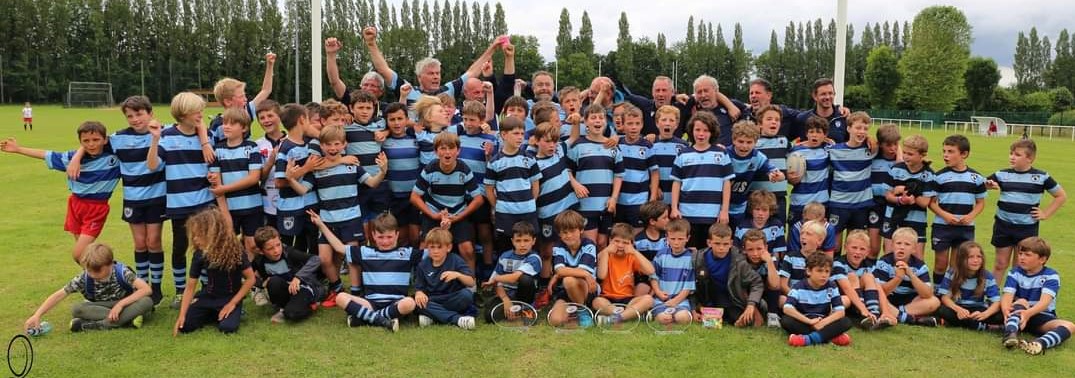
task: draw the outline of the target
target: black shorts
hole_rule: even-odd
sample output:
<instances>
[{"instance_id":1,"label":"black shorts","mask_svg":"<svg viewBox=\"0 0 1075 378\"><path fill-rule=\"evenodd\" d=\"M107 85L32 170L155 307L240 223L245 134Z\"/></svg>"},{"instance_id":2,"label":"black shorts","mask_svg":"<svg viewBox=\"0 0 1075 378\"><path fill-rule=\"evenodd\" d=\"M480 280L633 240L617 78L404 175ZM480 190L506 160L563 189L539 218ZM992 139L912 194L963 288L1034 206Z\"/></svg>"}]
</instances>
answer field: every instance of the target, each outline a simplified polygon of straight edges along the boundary
<instances>
[{"instance_id":1,"label":"black shorts","mask_svg":"<svg viewBox=\"0 0 1075 378\"><path fill-rule=\"evenodd\" d=\"M160 224L164 222L166 206L162 203L154 203L156 204L132 205L124 204L122 215L122 219L128 223L133 224Z\"/></svg>"},{"instance_id":2,"label":"black shorts","mask_svg":"<svg viewBox=\"0 0 1075 378\"><path fill-rule=\"evenodd\" d=\"M461 220L452 224L449 231L451 232L454 245L458 245L463 242L473 242L474 236L474 226L467 220ZM424 240L426 233L433 228L439 227L440 223L434 221L428 217L422 216L420 240Z\"/></svg>"},{"instance_id":3,"label":"black shorts","mask_svg":"<svg viewBox=\"0 0 1075 378\"><path fill-rule=\"evenodd\" d=\"M625 297L621 298L605 297L603 296L601 297L607 300L611 303L615 305L626 305L631 302L630 301L634 299L633 297Z\"/></svg>"},{"instance_id":4,"label":"black shorts","mask_svg":"<svg viewBox=\"0 0 1075 378\"><path fill-rule=\"evenodd\" d=\"M1047 323L1054 320L1059 319L1054 313L1042 312L1033 316L1027 320L1027 324L1024 330L1031 333L1036 335L1040 335L1045 332L1040 332L1041 327Z\"/></svg>"},{"instance_id":5,"label":"black shorts","mask_svg":"<svg viewBox=\"0 0 1075 378\"><path fill-rule=\"evenodd\" d=\"M893 293L888 295L889 302L893 306L898 307L906 305L912 302L918 295L915 293L903 294Z\"/></svg>"},{"instance_id":6,"label":"black shorts","mask_svg":"<svg viewBox=\"0 0 1075 378\"><path fill-rule=\"evenodd\" d=\"M312 229L316 232L316 226L310 222L309 217L304 211L292 212L278 211L277 218L277 228L279 233L283 236L295 236L302 235L305 230Z\"/></svg>"},{"instance_id":7,"label":"black shorts","mask_svg":"<svg viewBox=\"0 0 1075 378\"><path fill-rule=\"evenodd\" d=\"M362 215L361 220L366 223L382 213L388 212L392 196L391 190L387 188L387 185L378 186L377 188L369 188L362 184L357 197Z\"/></svg>"},{"instance_id":8,"label":"black shorts","mask_svg":"<svg viewBox=\"0 0 1075 378\"><path fill-rule=\"evenodd\" d=\"M475 225L480 224L492 224L492 210L488 202L483 202L483 204L475 211L468 216L468 221Z\"/></svg>"},{"instance_id":9,"label":"black shorts","mask_svg":"<svg viewBox=\"0 0 1075 378\"><path fill-rule=\"evenodd\" d=\"M975 237L975 230L974 226L955 226L934 224L931 237L933 251L946 251L951 247L957 247L962 243L966 241L973 241Z\"/></svg>"},{"instance_id":10,"label":"black shorts","mask_svg":"<svg viewBox=\"0 0 1075 378\"><path fill-rule=\"evenodd\" d=\"M866 229L869 222L869 209L851 209L837 208L829 207L828 214L829 223L833 225L836 233L839 234L845 230Z\"/></svg>"},{"instance_id":11,"label":"black shorts","mask_svg":"<svg viewBox=\"0 0 1075 378\"><path fill-rule=\"evenodd\" d=\"M915 230L918 236L918 243L926 243L926 224L914 223L904 224L900 225L888 218L885 218L882 223L881 232L882 238L891 239L895 230L901 227L909 227Z\"/></svg>"},{"instance_id":12,"label":"black shorts","mask_svg":"<svg viewBox=\"0 0 1075 378\"><path fill-rule=\"evenodd\" d=\"M620 205L618 204L616 208L616 213L614 217L614 223L625 223L631 225L632 227L639 228L645 227L644 221L640 218L640 205Z\"/></svg>"},{"instance_id":13,"label":"black shorts","mask_svg":"<svg viewBox=\"0 0 1075 378\"><path fill-rule=\"evenodd\" d=\"M366 241L363 225L360 219L358 218L352 220L330 224L326 223L330 231L343 243L348 244L346 243L356 242L361 245ZM329 244L324 234L321 234L318 239L318 244Z\"/></svg>"},{"instance_id":14,"label":"black shorts","mask_svg":"<svg viewBox=\"0 0 1075 378\"><path fill-rule=\"evenodd\" d=\"M879 203L870 208L867 214L867 228L872 229L880 229L882 226L885 210L885 206L883 203Z\"/></svg>"},{"instance_id":15,"label":"black shorts","mask_svg":"<svg viewBox=\"0 0 1075 378\"><path fill-rule=\"evenodd\" d=\"M555 228L553 223L554 217L546 220L539 220L537 232L538 236L538 240L542 242L554 243L560 241L559 237L558 232Z\"/></svg>"},{"instance_id":16,"label":"black shorts","mask_svg":"<svg viewBox=\"0 0 1075 378\"><path fill-rule=\"evenodd\" d=\"M235 233L240 234L245 237L253 237L256 230L264 224L264 215L261 206L255 209L242 211L238 213L234 212L229 212L232 219L233 228Z\"/></svg>"},{"instance_id":17,"label":"black shorts","mask_svg":"<svg viewBox=\"0 0 1075 378\"><path fill-rule=\"evenodd\" d=\"M393 197L389 205L389 210L397 220L398 225L403 226L420 224L418 211L410 202L408 197Z\"/></svg>"},{"instance_id":18,"label":"black shorts","mask_svg":"<svg viewBox=\"0 0 1075 378\"><path fill-rule=\"evenodd\" d=\"M599 234L609 235L613 224L613 216L603 211L600 215L584 217L586 222L585 223L584 231L597 230Z\"/></svg>"},{"instance_id":19,"label":"black shorts","mask_svg":"<svg viewBox=\"0 0 1075 378\"><path fill-rule=\"evenodd\" d=\"M566 302L573 302L568 296L566 290L562 286L558 286L554 291L552 295L552 302L554 303L558 300L562 300ZM592 307L592 302L597 296L596 292L589 292L585 300L585 303L581 303L588 307Z\"/></svg>"},{"instance_id":20,"label":"black shorts","mask_svg":"<svg viewBox=\"0 0 1075 378\"><path fill-rule=\"evenodd\" d=\"M511 214L495 213L494 237L508 236L509 240L512 236L512 229L517 222L529 222L536 231L538 224L536 213L522 214Z\"/></svg>"},{"instance_id":21,"label":"black shorts","mask_svg":"<svg viewBox=\"0 0 1075 378\"><path fill-rule=\"evenodd\" d=\"M995 218L991 243L995 247L999 248L1016 246L1022 240L1029 237L1038 236L1039 232L1039 224L1037 223L1030 225L1018 225L1009 223L999 219Z\"/></svg>"}]
</instances>

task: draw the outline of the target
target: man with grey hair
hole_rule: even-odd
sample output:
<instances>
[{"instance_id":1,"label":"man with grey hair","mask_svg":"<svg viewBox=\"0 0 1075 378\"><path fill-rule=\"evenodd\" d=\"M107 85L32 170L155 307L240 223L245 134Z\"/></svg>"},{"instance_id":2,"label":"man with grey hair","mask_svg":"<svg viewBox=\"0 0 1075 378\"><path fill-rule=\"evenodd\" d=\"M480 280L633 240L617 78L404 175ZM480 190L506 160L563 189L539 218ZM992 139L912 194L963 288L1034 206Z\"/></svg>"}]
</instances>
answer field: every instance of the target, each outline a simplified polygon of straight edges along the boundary
<instances>
[{"instance_id":1,"label":"man with grey hair","mask_svg":"<svg viewBox=\"0 0 1075 378\"><path fill-rule=\"evenodd\" d=\"M693 84L694 94L689 96L685 95L677 95L676 107L680 109L680 126L675 135L681 135L687 131L690 118L698 111L709 111L716 116L719 126L719 133L718 142L722 145L731 146L731 129L734 122L745 109L746 105L736 100L729 100L725 99L727 103L722 102L720 98L725 96L720 94L718 81L714 77L703 74L694 80Z\"/></svg>"},{"instance_id":2,"label":"man with grey hair","mask_svg":"<svg viewBox=\"0 0 1075 378\"><path fill-rule=\"evenodd\" d=\"M333 91L334 97L349 108L352 102L351 95L355 88L348 87L345 82L341 79L337 62L337 57L338 53L342 48L342 43L337 39L333 37L325 40L324 45L326 56L325 62L326 66L326 73ZM359 89L370 93L379 100L380 110L383 112L389 102L384 100L385 80L381 75L374 71L371 71L364 74L360 82Z\"/></svg>"},{"instance_id":3,"label":"man with grey hair","mask_svg":"<svg viewBox=\"0 0 1075 378\"><path fill-rule=\"evenodd\" d=\"M503 42L507 40L506 36L501 36L494 39L487 49L482 53L460 77L442 86L441 81L441 64L437 59L430 57L425 58L418 61L415 68L418 84L408 95L406 104L411 105L423 95L433 95L444 93L454 96L456 90L462 90L464 82L471 77L476 77L481 73L484 62L491 59L493 53ZM377 73L387 79L389 89L395 89L409 83L397 74L388 64L376 43L377 31L375 27L367 27L362 31L362 36L369 51L371 60Z\"/></svg>"}]
</instances>

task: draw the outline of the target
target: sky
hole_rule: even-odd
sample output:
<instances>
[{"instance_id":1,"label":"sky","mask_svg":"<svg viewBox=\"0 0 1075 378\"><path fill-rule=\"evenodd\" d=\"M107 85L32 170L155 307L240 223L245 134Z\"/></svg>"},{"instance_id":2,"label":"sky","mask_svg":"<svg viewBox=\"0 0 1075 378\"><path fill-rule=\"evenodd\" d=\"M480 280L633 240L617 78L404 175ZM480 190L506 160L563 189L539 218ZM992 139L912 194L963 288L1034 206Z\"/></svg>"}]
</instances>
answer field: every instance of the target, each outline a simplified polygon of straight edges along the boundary
<instances>
[{"instance_id":1,"label":"sky","mask_svg":"<svg viewBox=\"0 0 1075 378\"><path fill-rule=\"evenodd\" d=\"M743 25L745 44L755 55L767 49L771 30L776 30L782 44L784 27L791 21L803 22L821 18L825 24L836 15L836 0L784 0L738 1L714 0L706 1L598 0L593 1L559 0L524 1L502 0L510 33L537 36L541 46L541 53L548 61L553 59L560 11L566 7L571 17L573 33L577 36L583 11L588 11L593 25L596 53L606 53L615 47L620 12L626 12L632 37L636 39L645 36L655 41L658 33L664 33L670 44L683 40L689 16L722 25L726 39L730 43L735 22ZM972 27L972 55L993 58L1000 67L1002 75L1001 85L1014 84L1014 74L1011 68L1018 31L1029 32L1030 28L1036 26L1040 35L1048 35L1053 43L1063 27L1075 32L1075 13L1069 0L1027 0L1013 5L1012 1L988 0L965 1L891 0L848 0L848 22L855 25L856 41L864 24L888 21L910 22L921 9L933 5L953 5L963 11Z\"/></svg>"}]
</instances>

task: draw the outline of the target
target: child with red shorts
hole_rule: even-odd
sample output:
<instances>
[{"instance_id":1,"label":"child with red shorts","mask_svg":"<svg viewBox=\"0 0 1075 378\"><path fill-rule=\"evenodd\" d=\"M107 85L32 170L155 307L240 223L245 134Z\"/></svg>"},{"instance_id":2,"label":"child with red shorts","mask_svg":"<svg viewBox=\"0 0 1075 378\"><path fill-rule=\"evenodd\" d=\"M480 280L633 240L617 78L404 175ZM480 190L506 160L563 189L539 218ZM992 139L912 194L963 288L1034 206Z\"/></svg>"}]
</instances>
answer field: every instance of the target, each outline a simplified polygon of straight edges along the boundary
<instances>
[{"instance_id":1,"label":"child with red shorts","mask_svg":"<svg viewBox=\"0 0 1075 378\"><path fill-rule=\"evenodd\" d=\"M109 212L108 201L120 178L120 163L107 144L107 131L101 123L94 121L86 121L77 128L81 149L64 152L51 151L22 147L12 137L0 142L0 150L10 153L17 153L25 156L44 160L48 168L64 172L71 161L77 158L81 163L81 172L77 178L68 178L68 188L72 193L68 200L68 205L64 229L74 235L76 241L72 253L74 260L78 262L82 252L88 245L94 242L102 230Z\"/></svg>"}]
</instances>

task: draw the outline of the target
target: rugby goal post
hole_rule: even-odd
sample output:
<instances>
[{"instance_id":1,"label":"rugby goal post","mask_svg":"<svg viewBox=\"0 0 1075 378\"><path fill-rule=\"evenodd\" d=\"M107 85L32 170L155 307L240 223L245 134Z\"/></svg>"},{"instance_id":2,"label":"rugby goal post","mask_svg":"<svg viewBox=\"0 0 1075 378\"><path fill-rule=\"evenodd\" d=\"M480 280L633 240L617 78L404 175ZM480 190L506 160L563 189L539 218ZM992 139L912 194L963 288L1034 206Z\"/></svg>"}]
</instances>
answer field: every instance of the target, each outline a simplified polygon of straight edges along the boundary
<instances>
[{"instance_id":1,"label":"rugby goal post","mask_svg":"<svg viewBox=\"0 0 1075 378\"><path fill-rule=\"evenodd\" d=\"M108 107L114 105L114 101L111 83L101 82L69 82L68 92L65 99L65 107Z\"/></svg>"},{"instance_id":2,"label":"rugby goal post","mask_svg":"<svg viewBox=\"0 0 1075 378\"><path fill-rule=\"evenodd\" d=\"M1003 119L996 117L977 117L971 117L973 122L977 124L977 128L980 135L991 136L1008 136L1008 129L1006 123Z\"/></svg>"}]
</instances>

